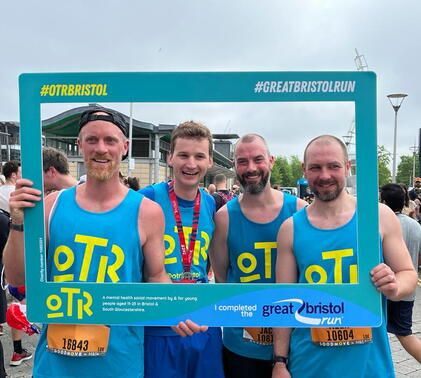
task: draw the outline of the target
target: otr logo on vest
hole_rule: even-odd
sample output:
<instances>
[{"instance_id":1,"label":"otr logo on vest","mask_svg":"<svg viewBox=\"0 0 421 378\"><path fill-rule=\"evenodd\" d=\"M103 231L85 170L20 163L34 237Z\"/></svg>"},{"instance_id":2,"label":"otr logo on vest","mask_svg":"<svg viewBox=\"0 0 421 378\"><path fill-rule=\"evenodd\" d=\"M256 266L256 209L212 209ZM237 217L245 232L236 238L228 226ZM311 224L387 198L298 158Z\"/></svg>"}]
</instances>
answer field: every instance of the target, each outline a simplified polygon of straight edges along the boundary
<instances>
[{"instance_id":1,"label":"otr logo on vest","mask_svg":"<svg viewBox=\"0 0 421 378\"><path fill-rule=\"evenodd\" d=\"M337 315L344 314L345 310L344 302L336 303L329 302L324 304L320 302L316 304L312 304L301 299L292 298L273 302L276 304L268 305L263 305L262 312L263 317L269 317L273 315L293 315L298 322L310 325L341 325L343 317ZM306 315L320 315L316 317L303 316ZM294 302L298 304L298 306L294 306Z\"/></svg>"},{"instance_id":2,"label":"otr logo on vest","mask_svg":"<svg viewBox=\"0 0 421 378\"><path fill-rule=\"evenodd\" d=\"M47 307L51 312L47 314L47 318L56 318L77 316L77 319L83 319L84 315L92 316L93 313L91 307L93 300L90 293L76 288L60 288L61 295L53 294L47 297L46 302Z\"/></svg>"}]
</instances>

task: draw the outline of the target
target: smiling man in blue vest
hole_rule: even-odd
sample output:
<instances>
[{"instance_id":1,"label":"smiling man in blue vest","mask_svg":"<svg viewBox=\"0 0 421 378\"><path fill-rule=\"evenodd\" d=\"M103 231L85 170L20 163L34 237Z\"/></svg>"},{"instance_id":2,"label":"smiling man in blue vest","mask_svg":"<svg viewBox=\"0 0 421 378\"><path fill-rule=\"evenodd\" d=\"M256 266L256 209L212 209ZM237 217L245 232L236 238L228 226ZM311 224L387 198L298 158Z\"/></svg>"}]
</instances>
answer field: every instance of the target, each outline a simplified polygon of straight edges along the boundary
<instances>
[{"instance_id":1,"label":"smiling man in blue vest","mask_svg":"<svg viewBox=\"0 0 421 378\"><path fill-rule=\"evenodd\" d=\"M78 144L83 156L87 172L87 182L45 197L45 220L47 236L47 255L48 277L49 281L116 282L170 282L165 272L163 261L164 255L163 242L164 218L161 208L155 203L123 185L119 178L120 164L128 149L128 126L121 114L111 109L94 107L82 114L79 125ZM143 377L143 327L132 326L78 325L50 324L44 327L36 350L33 377L124 377ZM18 181L10 199L12 223L4 258L7 279L14 287L25 283L23 235L23 212L41 199L41 191L32 187L32 182L26 179ZM67 348L67 342L63 346L62 338L78 343L74 338L75 333L88 343L82 357L73 357ZM174 328L183 336L204 330L195 324L188 321ZM101 346L95 350L92 345Z\"/></svg>"},{"instance_id":2,"label":"smiling man in blue vest","mask_svg":"<svg viewBox=\"0 0 421 378\"><path fill-rule=\"evenodd\" d=\"M346 147L340 139L330 135L322 135L312 140L305 149L303 167L304 174L315 197L313 203L295 214L283 224L278 235L278 256L276 270L277 283L357 283L358 275L358 259L356 225L356 199L345 190L346 177L350 174L350 164ZM273 377L361 377L394 377L393 366L384 317L382 324L379 328L314 328L274 328L275 343L274 347L275 361L273 371ZM414 269L407 249L403 240L400 225L393 211L381 203L379 209L379 237L381 241L384 262L372 268L370 272L372 282L382 295L383 313L385 313L386 297L393 300L398 300L413 292L417 281L417 275ZM333 338L333 331L341 337ZM368 253L375 251L362 251Z\"/></svg>"},{"instance_id":3,"label":"smiling man in blue vest","mask_svg":"<svg viewBox=\"0 0 421 378\"><path fill-rule=\"evenodd\" d=\"M139 192L157 202L164 212L166 220L165 235L165 268L172 281L176 283L201 284L208 282L207 270L208 264L208 250L214 229L213 216L215 212L215 200L200 188L199 184L212 164L213 144L211 131L201 123L187 120L176 127L171 136L168 164L173 168L173 180L146 187ZM167 327L145 327L145 378L164 378L168 377L179 378L220 378L224 376L222 368L222 353L221 330L217 327L209 328L206 333L196 334L189 338L182 338Z\"/></svg>"}]
</instances>

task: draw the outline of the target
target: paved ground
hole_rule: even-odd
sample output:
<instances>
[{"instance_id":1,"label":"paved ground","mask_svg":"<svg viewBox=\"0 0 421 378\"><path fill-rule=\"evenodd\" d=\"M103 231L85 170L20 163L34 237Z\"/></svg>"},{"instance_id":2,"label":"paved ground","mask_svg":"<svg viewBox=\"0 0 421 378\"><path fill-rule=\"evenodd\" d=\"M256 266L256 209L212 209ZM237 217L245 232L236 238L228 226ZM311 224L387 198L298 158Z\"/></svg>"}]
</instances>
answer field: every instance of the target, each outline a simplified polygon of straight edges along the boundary
<instances>
[{"instance_id":1,"label":"paved ground","mask_svg":"<svg viewBox=\"0 0 421 378\"><path fill-rule=\"evenodd\" d=\"M395 372L397 378L412 377L417 378L421 377L421 365L411 356L404 350L399 342L396 337L390 335L389 339L390 341L393 359L394 360ZM418 279L417 293L417 297L414 305L413 322L413 333L421 340L421 278ZM421 270L419 273L419 277L421 277Z\"/></svg>"},{"instance_id":2,"label":"paved ground","mask_svg":"<svg viewBox=\"0 0 421 378\"><path fill-rule=\"evenodd\" d=\"M408 354L402 347L396 337L390 335L390 340L395 369L396 378L406 378L410 377L417 378L421 377L421 365ZM1 337L5 354L5 362L7 374L13 378L27 378L31 377L33 359L23 362L20 366L14 367L10 367L8 363L11 357L12 345L9 335L10 330L5 326L6 334ZM420 278L417 288L417 298L414 309L413 326L413 331L421 340L421 280ZM28 336L24 336L23 346L33 353L37 342L37 336Z\"/></svg>"}]
</instances>

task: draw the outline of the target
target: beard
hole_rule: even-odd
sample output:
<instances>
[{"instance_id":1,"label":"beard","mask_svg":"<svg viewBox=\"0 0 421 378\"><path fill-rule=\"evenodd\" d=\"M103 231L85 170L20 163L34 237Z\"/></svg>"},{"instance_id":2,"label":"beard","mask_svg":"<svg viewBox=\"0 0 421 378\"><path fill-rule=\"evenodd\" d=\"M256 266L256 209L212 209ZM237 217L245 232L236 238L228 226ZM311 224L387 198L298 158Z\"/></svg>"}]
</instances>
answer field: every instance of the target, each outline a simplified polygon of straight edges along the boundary
<instances>
[{"instance_id":1,"label":"beard","mask_svg":"<svg viewBox=\"0 0 421 378\"><path fill-rule=\"evenodd\" d=\"M330 180L316 180L310 187L315 196L319 199L324 202L329 202L335 200L340 194L344 188L345 187L344 183L340 184L337 180L332 179ZM320 185L324 185L327 184L334 184L336 185L336 190L324 191L316 189L316 186Z\"/></svg>"},{"instance_id":2,"label":"beard","mask_svg":"<svg viewBox=\"0 0 421 378\"><path fill-rule=\"evenodd\" d=\"M269 172L265 174L262 171L258 170L259 171L252 172L247 173L243 175L237 175L237 178L241 185L245 193L248 193L252 195L256 195L262 193L266 186L268 182L270 177L270 173ZM258 173L261 178L260 182L254 183L250 183L246 180L248 175L255 175L253 174Z\"/></svg>"},{"instance_id":3,"label":"beard","mask_svg":"<svg viewBox=\"0 0 421 378\"><path fill-rule=\"evenodd\" d=\"M119 171L119 163L109 157L100 156L93 156L85 159L85 164L87 175L100 181L105 181L111 179L115 173ZM106 159L110 160L110 164L104 164L104 167L100 164L93 162L92 159Z\"/></svg>"}]
</instances>

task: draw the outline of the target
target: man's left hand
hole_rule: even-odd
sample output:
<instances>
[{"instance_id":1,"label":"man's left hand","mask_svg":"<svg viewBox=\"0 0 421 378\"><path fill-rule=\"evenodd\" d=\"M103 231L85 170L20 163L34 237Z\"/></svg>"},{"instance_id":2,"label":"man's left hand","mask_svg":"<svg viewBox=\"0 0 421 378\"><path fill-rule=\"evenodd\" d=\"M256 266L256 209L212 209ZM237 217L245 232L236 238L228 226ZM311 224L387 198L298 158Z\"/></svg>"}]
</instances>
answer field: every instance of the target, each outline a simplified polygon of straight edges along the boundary
<instances>
[{"instance_id":1,"label":"man's left hand","mask_svg":"<svg viewBox=\"0 0 421 378\"><path fill-rule=\"evenodd\" d=\"M381 263L375 267L370 271L371 277L373 283L380 292L390 299L393 299L398 293L398 282L395 274L389 266L383 263Z\"/></svg>"},{"instance_id":2,"label":"man's left hand","mask_svg":"<svg viewBox=\"0 0 421 378\"><path fill-rule=\"evenodd\" d=\"M208 326L201 326L197 324L190 320L186 320L185 322L181 322L176 326L172 326L173 331L177 333L178 335L182 337L191 336L194 334L198 333L205 332L208 330Z\"/></svg>"}]
</instances>

